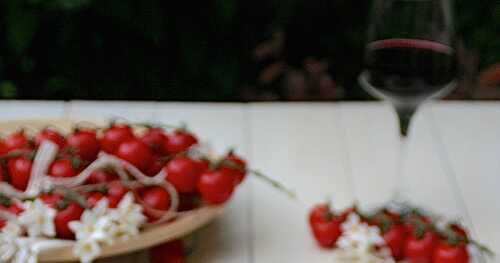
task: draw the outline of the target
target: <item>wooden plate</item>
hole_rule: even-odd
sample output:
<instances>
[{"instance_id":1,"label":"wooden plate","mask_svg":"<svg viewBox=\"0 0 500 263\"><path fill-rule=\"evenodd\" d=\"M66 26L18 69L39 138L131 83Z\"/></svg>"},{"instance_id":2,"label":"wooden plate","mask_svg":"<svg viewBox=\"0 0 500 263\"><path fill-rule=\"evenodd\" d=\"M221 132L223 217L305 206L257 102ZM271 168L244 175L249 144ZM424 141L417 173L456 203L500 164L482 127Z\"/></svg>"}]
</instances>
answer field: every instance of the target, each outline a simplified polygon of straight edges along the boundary
<instances>
[{"instance_id":1,"label":"wooden plate","mask_svg":"<svg viewBox=\"0 0 500 263\"><path fill-rule=\"evenodd\" d=\"M104 258L132 252L147 248L172 240L182 237L204 226L213 220L223 212L223 205L219 206L205 206L182 214L174 221L146 229L139 234L125 241L119 241L112 245L105 245L99 258ZM36 119L32 120L20 120L4 122L0 122L0 133L5 134L11 133L21 128L26 128L27 131L34 130L38 130L48 126L53 127L64 133L70 132L75 122L68 119ZM39 262L59 262L78 261L78 258L73 255L73 246L69 245L56 249L43 251L39 255ZM103 126L104 122L94 122L94 124Z\"/></svg>"}]
</instances>

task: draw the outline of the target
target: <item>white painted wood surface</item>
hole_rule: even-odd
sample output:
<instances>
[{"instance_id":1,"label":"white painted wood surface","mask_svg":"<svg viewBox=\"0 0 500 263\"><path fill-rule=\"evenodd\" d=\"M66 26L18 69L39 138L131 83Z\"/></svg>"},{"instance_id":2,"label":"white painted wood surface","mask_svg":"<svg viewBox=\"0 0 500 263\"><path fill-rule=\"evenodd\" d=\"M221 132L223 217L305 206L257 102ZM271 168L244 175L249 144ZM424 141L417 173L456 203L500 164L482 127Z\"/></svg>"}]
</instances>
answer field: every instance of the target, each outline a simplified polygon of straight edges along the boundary
<instances>
[{"instance_id":1,"label":"white painted wood surface","mask_svg":"<svg viewBox=\"0 0 500 263\"><path fill-rule=\"evenodd\" d=\"M149 121L175 124L184 121L205 140L209 140L218 152L224 151L226 146L237 146L239 152L248 157L252 165L283 182L299 194L298 201L292 201L259 181L251 178L238 191L225 215L213 224L193 235L198 241L190 262L260 262L329 262L329 253L318 249L309 234L306 221L307 212L312 204L322 201L328 196L332 197L336 206L341 209L357 199L362 207L370 207L390 199L395 180L395 165L398 154L398 142L395 117L389 106L381 103L333 103L317 104L309 103L287 104L274 103L256 104L171 103L147 102L98 102L88 101L62 102L28 101L0 101L0 119L66 117L90 120L121 117L134 121ZM500 254L500 190L500 161L500 103L481 103L441 102L424 106L415 119L410 141L408 160L405 171L405 190L417 204L440 211L450 217L461 219L472 228L474 235ZM107 260L102 262L140 263L147 262L147 252Z\"/></svg>"}]
</instances>

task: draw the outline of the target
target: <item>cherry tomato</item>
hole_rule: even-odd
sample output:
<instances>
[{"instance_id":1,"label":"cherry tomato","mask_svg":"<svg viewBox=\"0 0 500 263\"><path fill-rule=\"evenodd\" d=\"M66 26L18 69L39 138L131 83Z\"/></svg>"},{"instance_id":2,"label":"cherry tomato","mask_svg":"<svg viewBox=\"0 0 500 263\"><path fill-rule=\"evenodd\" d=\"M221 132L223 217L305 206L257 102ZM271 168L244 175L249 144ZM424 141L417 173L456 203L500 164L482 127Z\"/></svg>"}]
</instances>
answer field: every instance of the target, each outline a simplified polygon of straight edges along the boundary
<instances>
[{"instance_id":1,"label":"cherry tomato","mask_svg":"<svg viewBox=\"0 0 500 263\"><path fill-rule=\"evenodd\" d=\"M187 150L192 146L198 143L198 141L196 137L190 133L183 131L178 130L168 136L168 140L166 140L165 145L165 149L171 154L176 154Z\"/></svg>"},{"instance_id":2,"label":"cherry tomato","mask_svg":"<svg viewBox=\"0 0 500 263\"><path fill-rule=\"evenodd\" d=\"M56 230L56 234L57 238L70 239L74 238L74 234L70 228L69 229L68 223L72 221L79 220L84 210L82 207L75 203L70 203L68 206L59 210L58 211L54 219Z\"/></svg>"},{"instance_id":3,"label":"cherry tomato","mask_svg":"<svg viewBox=\"0 0 500 263\"><path fill-rule=\"evenodd\" d=\"M119 178L116 174L101 170L95 170L97 171L93 171L89 176L86 181L87 184L96 184L109 182L114 181L119 179Z\"/></svg>"},{"instance_id":4,"label":"cherry tomato","mask_svg":"<svg viewBox=\"0 0 500 263\"><path fill-rule=\"evenodd\" d=\"M184 245L181 240L175 240L155 247L150 250L150 263L187 263L186 259Z\"/></svg>"},{"instance_id":5,"label":"cherry tomato","mask_svg":"<svg viewBox=\"0 0 500 263\"><path fill-rule=\"evenodd\" d=\"M4 228L6 224L6 221L2 219L0 219L0 230Z\"/></svg>"},{"instance_id":6,"label":"cherry tomato","mask_svg":"<svg viewBox=\"0 0 500 263\"><path fill-rule=\"evenodd\" d=\"M151 152L147 145L141 141L136 139L134 139L122 143L119 147L116 153L118 157L130 163L142 171L146 171L153 161L153 157Z\"/></svg>"},{"instance_id":7,"label":"cherry tomato","mask_svg":"<svg viewBox=\"0 0 500 263\"><path fill-rule=\"evenodd\" d=\"M215 171L209 171L202 174L199 179L197 184L197 188L200 193L203 200L204 201L211 204L220 204L226 202L231 196L234 190L234 178L232 174L226 170L217 170Z\"/></svg>"},{"instance_id":8,"label":"cherry tomato","mask_svg":"<svg viewBox=\"0 0 500 263\"><path fill-rule=\"evenodd\" d=\"M36 135L35 140L35 144L38 148L43 141L50 141L58 145L59 149L63 148L65 144L65 138L58 132L54 130L50 129L45 129Z\"/></svg>"},{"instance_id":9,"label":"cherry tomato","mask_svg":"<svg viewBox=\"0 0 500 263\"><path fill-rule=\"evenodd\" d=\"M124 186L121 182L117 181L109 182L107 196L109 203L109 207L112 208L116 208L121 200L124 196L129 190L129 189Z\"/></svg>"},{"instance_id":10,"label":"cherry tomato","mask_svg":"<svg viewBox=\"0 0 500 263\"><path fill-rule=\"evenodd\" d=\"M53 194L47 193L43 193L45 194L41 194L39 197L42 201L50 207L54 208L55 210L57 207L59 202L63 200L63 197L60 195Z\"/></svg>"},{"instance_id":11,"label":"cherry tomato","mask_svg":"<svg viewBox=\"0 0 500 263\"><path fill-rule=\"evenodd\" d=\"M168 139L167 135L166 135L162 129L158 128L152 128L148 130L141 136L140 140L150 147L151 150L156 154L161 155L165 155L168 153L166 147L165 149L166 142Z\"/></svg>"},{"instance_id":12,"label":"cherry tomato","mask_svg":"<svg viewBox=\"0 0 500 263\"><path fill-rule=\"evenodd\" d=\"M159 210L168 210L170 206L170 196L168 192L162 187L158 186L153 186L145 189L142 193L141 197L143 200L145 204L146 204L152 208Z\"/></svg>"},{"instance_id":13,"label":"cherry tomato","mask_svg":"<svg viewBox=\"0 0 500 263\"><path fill-rule=\"evenodd\" d=\"M30 143L24 132L20 131L22 132L17 132L12 134L5 138L4 142L5 146L9 152L12 151L16 150L29 149L31 148Z\"/></svg>"},{"instance_id":14,"label":"cherry tomato","mask_svg":"<svg viewBox=\"0 0 500 263\"><path fill-rule=\"evenodd\" d=\"M121 144L126 141L134 139L135 137L132 130L130 126L124 125L114 125L105 131L100 141L101 148L105 151L109 153L115 153L120 145Z\"/></svg>"},{"instance_id":15,"label":"cherry tomato","mask_svg":"<svg viewBox=\"0 0 500 263\"><path fill-rule=\"evenodd\" d=\"M440 239L436 233L429 231L424 234L423 237L419 238L414 235L414 233L410 234L405 243L405 248L404 252L406 259L409 263L432 263L432 259L437 242Z\"/></svg>"},{"instance_id":16,"label":"cherry tomato","mask_svg":"<svg viewBox=\"0 0 500 263\"><path fill-rule=\"evenodd\" d=\"M2 156L6 154L7 152L8 154L8 149L4 141L2 140L0 140L0 156Z\"/></svg>"},{"instance_id":17,"label":"cherry tomato","mask_svg":"<svg viewBox=\"0 0 500 263\"><path fill-rule=\"evenodd\" d=\"M17 157L9 160L7 164L7 169L10 176L12 186L13 186L19 190L24 191L27 187L29 182L32 165L32 161L25 157L21 156L22 157Z\"/></svg>"},{"instance_id":18,"label":"cherry tomato","mask_svg":"<svg viewBox=\"0 0 500 263\"><path fill-rule=\"evenodd\" d=\"M334 216L330 209L330 206L327 204L319 204L315 206L311 210L308 217L309 221L309 225L319 221L323 221L326 219L324 218L332 217Z\"/></svg>"},{"instance_id":19,"label":"cherry tomato","mask_svg":"<svg viewBox=\"0 0 500 263\"><path fill-rule=\"evenodd\" d=\"M73 231L69 228L68 224L69 222L79 220L84 210L81 206L76 203L66 201L62 196L55 194L42 194L39 198L43 201L49 206L57 210L56 215L54 219L54 223L56 231L56 237L64 239L73 239L74 235Z\"/></svg>"},{"instance_id":20,"label":"cherry tomato","mask_svg":"<svg viewBox=\"0 0 500 263\"><path fill-rule=\"evenodd\" d=\"M57 160L52 163L49 169L49 175L53 177L73 177L77 175L77 171L74 168L71 161L67 159L59 159L61 160Z\"/></svg>"},{"instance_id":21,"label":"cherry tomato","mask_svg":"<svg viewBox=\"0 0 500 263\"><path fill-rule=\"evenodd\" d=\"M228 169L232 172L235 177L235 184L238 185L243 181L246 175L246 171L247 165L245 161L240 157L232 153L231 153L224 159L230 163L230 165L224 166L223 169Z\"/></svg>"},{"instance_id":22,"label":"cherry tomato","mask_svg":"<svg viewBox=\"0 0 500 263\"><path fill-rule=\"evenodd\" d=\"M162 157L155 155L153 155L153 160L150 165L145 172L147 174L145 175L151 176L151 177L156 175L161 171L165 164L165 162L162 158Z\"/></svg>"},{"instance_id":23,"label":"cherry tomato","mask_svg":"<svg viewBox=\"0 0 500 263\"><path fill-rule=\"evenodd\" d=\"M105 195L103 193L99 192L92 192L88 194L87 199L87 204L92 208L103 198L105 198ZM109 207L109 202L108 205Z\"/></svg>"},{"instance_id":24,"label":"cherry tomato","mask_svg":"<svg viewBox=\"0 0 500 263\"><path fill-rule=\"evenodd\" d=\"M464 240L467 240L468 236L467 231L461 226L457 224L450 224L449 227L454 233Z\"/></svg>"},{"instance_id":25,"label":"cherry tomato","mask_svg":"<svg viewBox=\"0 0 500 263\"><path fill-rule=\"evenodd\" d=\"M24 211L23 208L20 207L15 204L11 203L12 204L6 205L8 206L0 205L0 210L9 212L15 215L19 215L20 213Z\"/></svg>"},{"instance_id":26,"label":"cherry tomato","mask_svg":"<svg viewBox=\"0 0 500 263\"><path fill-rule=\"evenodd\" d=\"M5 180L4 175L4 171L3 167L0 166L0 182L6 181Z\"/></svg>"},{"instance_id":27,"label":"cherry tomato","mask_svg":"<svg viewBox=\"0 0 500 263\"><path fill-rule=\"evenodd\" d=\"M67 139L67 146L75 150L77 155L84 160L88 161L92 161L96 159L100 149L99 141L97 140L96 133L93 131L84 130L86 131L78 131L71 135Z\"/></svg>"},{"instance_id":28,"label":"cherry tomato","mask_svg":"<svg viewBox=\"0 0 500 263\"><path fill-rule=\"evenodd\" d=\"M162 187L158 186L153 186L145 189L141 192L141 198L144 203L151 208L157 210L161 210L165 211L169 209L171 200L170 201L170 196L168 192ZM151 222L159 218L156 216L148 212L147 208L144 212Z\"/></svg>"},{"instance_id":29,"label":"cherry tomato","mask_svg":"<svg viewBox=\"0 0 500 263\"><path fill-rule=\"evenodd\" d=\"M342 217L336 216L331 212L329 206L325 204L315 206L310 212L309 215L309 222L313 235L320 246L326 248L331 248L335 246L337 240L341 234L341 225L344 221Z\"/></svg>"},{"instance_id":30,"label":"cherry tomato","mask_svg":"<svg viewBox=\"0 0 500 263\"><path fill-rule=\"evenodd\" d=\"M200 164L196 161L186 157L177 157L169 162L164 168L167 175L166 180L174 186L178 192L183 193L192 193L196 192L198 180L202 172L200 169Z\"/></svg>"},{"instance_id":31,"label":"cherry tomato","mask_svg":"<svg viewBox=\"0 0 500 263\"><path fill-rule=\"evenodd\" d=\"M404 257L404 250L407 233L407 229L404 225L400 224L393 224L389 230L383 234L383 237L388 247L390 248L392 256L398 261L403 259Z\"/></svg>"},{"instance_id":32,"label":"cherry tomato","mask_svg":"<svg viewBox=\"0 0 500 263\"><path fill-rule=\"evenodd\" d=\"M465 244L461 243L457 245L451 245L444 241L440 241L434 252L433 259L433 263L468 263L470 257Z\"/></svg>"}]
</instances>

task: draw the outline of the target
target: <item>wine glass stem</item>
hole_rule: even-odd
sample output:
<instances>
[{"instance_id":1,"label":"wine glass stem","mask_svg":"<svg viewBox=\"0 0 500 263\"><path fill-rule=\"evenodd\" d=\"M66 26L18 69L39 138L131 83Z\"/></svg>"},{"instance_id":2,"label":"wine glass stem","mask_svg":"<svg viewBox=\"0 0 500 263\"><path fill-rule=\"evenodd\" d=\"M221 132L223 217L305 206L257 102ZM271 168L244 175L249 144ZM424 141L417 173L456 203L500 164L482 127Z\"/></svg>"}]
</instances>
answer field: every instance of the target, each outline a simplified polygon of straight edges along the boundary
<instances>
[{"instance_id":1,"label":"wine glass stem","mask_svg":"<svg viewBox=\"0 0 500 263\"><path fill-rule=\"evenodd\" d=\"M411 120L416 108L408 108L396 107L399 123L400 130L399 147L399 151L397 157L395 180L394 202L402 203L407 201L405 195L406 177L405 179L404 171L407 159L408 151L408 147L409 139L408 139Z\"/></svg>"}]
</instances>

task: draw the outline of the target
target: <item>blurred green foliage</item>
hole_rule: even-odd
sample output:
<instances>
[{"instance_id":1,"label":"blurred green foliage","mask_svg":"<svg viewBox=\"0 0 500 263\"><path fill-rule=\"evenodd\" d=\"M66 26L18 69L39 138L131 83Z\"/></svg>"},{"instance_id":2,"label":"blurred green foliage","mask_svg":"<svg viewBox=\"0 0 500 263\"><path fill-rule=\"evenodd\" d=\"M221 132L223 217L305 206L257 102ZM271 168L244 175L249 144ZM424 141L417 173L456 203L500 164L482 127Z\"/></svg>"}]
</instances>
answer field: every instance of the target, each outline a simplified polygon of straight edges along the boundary
<instances>
[{"instance_id":1,"label":"blurred green foliage","mask_svg":"<svg viewBox=\"0 0 500 263\"><path fill-rule=\"evenodd\" d=\"M112 99L234 101L243 100L242 87L255 82L261 66L254 58L256 46L272 38L277 31L284 34L284 44L278 55L292 66L300 67L305 58L312 57L328 60L328 71L339 84L347 88L344 99L366 98L355 82L362 64L364 33L370 4L369 0L352 1L262 0L250 1L234 0L184 1L174 3L160 0L1 0L0 5L0 98L43 99ZM500 2L493 0L480 1L456 1L457 29L468 49L478 51L480 55L480 66L485 67L500 61Z\"/></svg>"}]
</instances>

